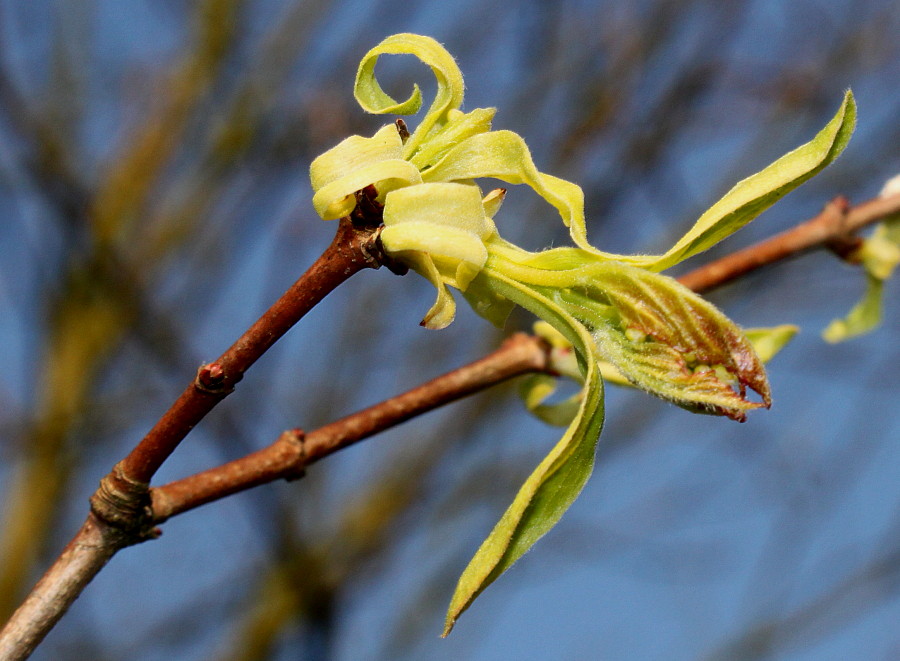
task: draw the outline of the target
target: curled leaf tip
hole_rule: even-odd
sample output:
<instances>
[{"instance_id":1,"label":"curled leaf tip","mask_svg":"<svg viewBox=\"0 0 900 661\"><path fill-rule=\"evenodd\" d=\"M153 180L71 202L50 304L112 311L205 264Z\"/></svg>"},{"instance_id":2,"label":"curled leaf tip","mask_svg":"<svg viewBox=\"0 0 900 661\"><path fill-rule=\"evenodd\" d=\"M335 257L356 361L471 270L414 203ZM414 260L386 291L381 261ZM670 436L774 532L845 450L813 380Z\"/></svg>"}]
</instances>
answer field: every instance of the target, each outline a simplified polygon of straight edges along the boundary
<instances>
[{"instance_id":1,"label":"curled leaf tip","mask_svg":"<svg viewBox=\"0 0 900 661\"><path fill-rule=\"evenodd\" d=\"M412 54L431 68L437 82L437 93L424 119L405 145L405 156L411 156L434 129L446 123L449 113L462 105L464 90L462 74L454 59L442 45L431 37L406 33L389 36L368 52L360 62L354 87L354 95L363 109L373 114L395 114L408 115L415 114L422 107L422 97L420 87L416 84L407 100L398 102L385 92L379 84L375 75L375 66L380 56L387 54Z\"/></svg>"}]
</instances>

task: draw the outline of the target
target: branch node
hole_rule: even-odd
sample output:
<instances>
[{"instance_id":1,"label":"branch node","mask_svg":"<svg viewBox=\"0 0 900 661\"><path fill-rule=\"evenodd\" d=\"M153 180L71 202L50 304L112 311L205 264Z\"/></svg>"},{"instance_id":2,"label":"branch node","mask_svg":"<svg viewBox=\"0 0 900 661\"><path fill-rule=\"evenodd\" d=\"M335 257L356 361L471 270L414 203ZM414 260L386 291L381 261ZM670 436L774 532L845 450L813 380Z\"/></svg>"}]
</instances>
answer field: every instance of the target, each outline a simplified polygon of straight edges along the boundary
<instances>
[{"instance_id":1,"label":"branch node","mask_svg":"<svg viewBox=\"0 0 900 661\"><path fill-rule=\"evenodd\" d=\"M356 202L356 206L351 213L350 216L355 226L363 228L375 228L383 225L383 215L384 205L377 200L378 192L375 186L371 184L355 193Z\"/></svg>"},{"instance_id":2,"label":"branch node","mask_svg":"<svg viewBox=\"0 0 900 661\"><path fill-rule=\"evenodd\" d=\"M99 489L90 497L91 512L101 520L112 527L129 534L135 543L157 537L161 534L160 530L151 526L152 516L150 502L149 484L130 478L123 469L120 462L114 466L113 470L100 481Z\"/></svg>"},{"instance_id":3,"label":"branch node","mask_svg":"<svg viewBox=\"0 0 900 661\"><path fill-rule=\"evenodd\" d=\"M403 276L409 272L409 267L399 261L392 258L385 252L381 240L381 234L383 227L378 229L373 242L377 255L376 259L389 270L396 275Z\"/></svg>"},{"instance_id":4,"label":"branch node","mask_svg":"<svg viewBox=\"0 0 900 661\"><path fill-rule=\"evenodd\" d=\"M305 476L306 472L307 455L305 441L305 433L300 427L284 431L277 441L291 446L293 450L293 454L297 454L297 461L284 474L284 479L289 482L297 480Z\"/></svg>"},{"instance_id":5,"label":"branch node","mask_svg":"<svg viewBox=\"0 0 900 661\"><path fill-rule=\"evenodd\" d=\"M217 362L213 362L201 366L198 370L194 383L196 389L210 394L223 397L234 391L234 385L226 383L226 375L223 366Z\"/></svg>"},{"instance_id":6,"label":"branch node","mask_svg":"<svg viewBox=\"0 0 900 661\"><path fill-rule=\"evenodd\" d=\"M847 219L850 208L849 200L843 196L837 196L827 203L823 210L827 224L833 228L832 235L825 243L826 248L842 260L851 263L858 263L857 253L863 243L863 239L853 234L848 228Z\"/></svg>"}]
</instances>

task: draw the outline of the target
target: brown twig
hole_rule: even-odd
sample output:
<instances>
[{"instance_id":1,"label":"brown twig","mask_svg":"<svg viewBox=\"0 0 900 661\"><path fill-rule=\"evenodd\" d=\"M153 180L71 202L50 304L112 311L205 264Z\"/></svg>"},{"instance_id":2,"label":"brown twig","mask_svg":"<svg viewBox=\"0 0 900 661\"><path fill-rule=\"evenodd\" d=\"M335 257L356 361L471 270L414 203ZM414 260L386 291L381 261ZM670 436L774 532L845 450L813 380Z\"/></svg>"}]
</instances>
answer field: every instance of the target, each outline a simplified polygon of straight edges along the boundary
<instances>
[{"instance_id":1,"label":"brown twig","mask_svg":"<svg viewBox=\"0 0 900 661\"><path fill-rule=\"evenodd\" d=\"M704 292L741 277L756 269L800 254L816 248L828 247L843 257L847 255L848 239L861 229L886 217L900 213L900 194L872 199L855 206L849 206L845 198L837 197L826 205L822 212L813 218L766 240L725 256L685 274L679 278L680 283L697 292Z\"/></svg>"},{"instance_id":2,"label":"brown twig","mask_svg":"<svg viewBox=\"0 0 900 661\"><path fill-rule=\"evenodd\" d=\"M201 367L195 379L144 438L101 482L101 486L91 499L91 511L83 526L0 632L0 657L3 661L26 659L93 577L118 550L156 535L150 511L149 482L156 471L197 423L231 392L246 370L301 318L330 292L355 273L367 268L378 268L383 260L377 240L380 217L341 218L335 238L319 259L217 360Z\"/></svg>"},{"instance_id":3,"label":"brown twig","mask_svg":"<svg viewBox=\"0 0 900 661\"><path fill-rule=\"evenodd\" d=\"M201 367L194 382L190 384L167 412L121 463L123 470L131 479L147 482L185 436L210 410L232 391L247 369L311 309L340 284L355 273L367 268L377 268L381 263L375 244L376 232L371 226L357 227L348 219L343 219L331 245L300 279L283 295L224 353L216 361Z\"/></svg>"},{"instance_id":4,"label":"brown twig","mask_svg":"<svg viewBox=\"0 0 900 661\"><path fill-rule=\"evenodd\" d=\"M271 445L264 449L223 465L151 490L154 523L161 523L171 517L204 504L264 483L280 479L292 479L301 476L306 467L322 458L411 418L522 374L549 370L549 347L542 339L522 333L516 333L503 342L500 348L480 360L438 377L411 390L329 424L305 435L299 430L287 430Z\"/></svg>"},{"instance_id":5,"label":"brown twig","mask_svg":"<svg viewBox=\"0 0 900 661\"><path fill-rule=\"evenodd\" d=\"M0 634L0 658L4 661L19 661L27 658L93 578L116 552L128 544L125 533L99 520L91 512L84 524L15 612Z\"/></svg>"}]
</instances>

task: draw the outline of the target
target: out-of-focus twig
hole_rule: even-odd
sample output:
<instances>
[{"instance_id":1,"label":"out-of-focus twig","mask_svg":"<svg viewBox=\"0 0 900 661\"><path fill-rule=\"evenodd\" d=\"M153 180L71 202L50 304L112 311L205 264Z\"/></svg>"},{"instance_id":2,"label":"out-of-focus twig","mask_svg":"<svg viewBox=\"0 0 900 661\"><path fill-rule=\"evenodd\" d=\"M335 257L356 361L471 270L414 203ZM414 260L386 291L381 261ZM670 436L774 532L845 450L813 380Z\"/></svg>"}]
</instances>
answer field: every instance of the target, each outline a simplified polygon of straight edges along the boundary
<instances>
[{"instance_id":1,"label":"out-of-focus twig","mask_svg":"<svg viewBox=\"0 0 900 661\"><path fill-rule=\"evenodd\" d=\"M859 607L864 604L868 607L891 599L896 592L886 589L886 585L895 584L900 573L900 551L892 550L848 575L811 601L770 620L755 623L731 640L724 643L703 657L708 661L749 661L770 658L817 642L823 631L833 634L842 627L849 627L857 619L867 614L867 609Z\"/></svg>"}]
</instances>

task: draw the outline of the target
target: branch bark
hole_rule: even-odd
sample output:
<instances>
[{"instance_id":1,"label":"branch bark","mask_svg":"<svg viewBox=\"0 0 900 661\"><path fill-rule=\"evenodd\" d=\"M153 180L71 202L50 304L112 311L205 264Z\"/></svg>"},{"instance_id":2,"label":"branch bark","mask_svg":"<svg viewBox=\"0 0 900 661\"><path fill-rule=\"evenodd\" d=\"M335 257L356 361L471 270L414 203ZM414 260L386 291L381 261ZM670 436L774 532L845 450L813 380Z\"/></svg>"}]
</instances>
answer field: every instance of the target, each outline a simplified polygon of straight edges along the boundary
<instances>
[{"instance_id":1,"label":"branch bark","mask_svg":"<svg viewBox=\"0 0 900 661\"><path fill-rule=\"evenodd\" d=\"M842 257L846 257L853 245L856 233L865 227L900 212L900 194L890 196L874 198L855 206L850 207L845 197L837 197L830 201L818 215L811 219L766 240L730 254L687 273L679 278L680 282L692 290L701 293L730 282L764 266L778 262L818 248L827 247L832 249Z\"/></svg>"},{"instance_id":2,"label":"branch bark","mask_svg":"<svg viewBox=\"0 0 900 661\"><path fill-rule=\"evenodd\" d=\"M66 611L69 606L116 552L128 544L125 533L99 520L94 514L90 513L85 523L33 589L0 633L0 658L4 661L17 661L27 658Z\"/></svg>"},{"instance_id":3,"label":"branch bark","mask_svg":"<svg viewBox=\"0 0 900 661\"><path fill-rule=\"evenodd\" d=\"M542 339L522 333L516 333L503 342L500 348L479 360L436 378L402 394L336 421L304 435L301 430L286 430L276 441L266 448L223 465L151 490L154 523L161 523L169 518L204 504L270 481L301 477L305 468L314 462L384 430L429 411L522 374L549 371L549 347Z\"/></svg>"},{"instance_id":4,"label":"branch bark","mask_svg":"<svg viewBox=\"0 0 900 661\"><path fill-rule=\"evenodd\" d=\"M375 240L377 233L373 226L357 227L349 218L341 219L334 241L312 266L224 353L215 361L201 367L196 378L144 438L121 463L122 470L130 479L146 483L196 424L235 388L247 369L311 309L340 284L356 273L367 268L378 268L382 262Z\"/></svg>"},{"instance_id":5,"label":"branch bark","mask_svg":"<svg viewBox=\"0 0 900 661\"><path fill-rule=\"evenodd\" d=\"M367 268L378 268L384 260L377 241L380 218L358 216L340 220L334 240L310 268L217 360L201 367L195 379L143 439L101 482L100 487L91 498L91 510L83 526L0 632L0 661L16 661L27 658L95 575L118 550L156 536L150 506L149 482L156 471L197 423L232 391L247 369L300 319L329 293L354 274Z\"/></svg>"}]
</instances>

